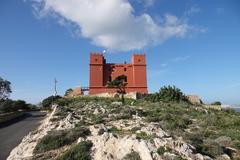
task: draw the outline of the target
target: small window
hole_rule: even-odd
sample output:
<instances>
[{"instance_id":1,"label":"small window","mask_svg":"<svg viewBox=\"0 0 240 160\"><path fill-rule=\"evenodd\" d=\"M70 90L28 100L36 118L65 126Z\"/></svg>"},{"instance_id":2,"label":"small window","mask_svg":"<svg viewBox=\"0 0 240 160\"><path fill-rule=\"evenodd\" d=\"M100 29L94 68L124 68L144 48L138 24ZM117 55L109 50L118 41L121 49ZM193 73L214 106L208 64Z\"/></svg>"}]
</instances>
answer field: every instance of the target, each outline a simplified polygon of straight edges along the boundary
<instances>
[{"instance_id":1,"label":"small window","mask_svg":"<svg viewBox=\"0 0 240 160\"><path fill-rule=\"evenodd\" d=\"M109 75L108 81L111 82L112 81L112 77L110 76Z\"/></svg>"},{"instance_id":2,"label":"small window","mask_svg":"<svg viewBox=\"0 0 240 160\"><path fill-rule=\"evenodd\" d=\"M138 62L141 62L140 58L139 60L138 58Z\"/></svg>"},{"instance_id":3,"label":"small window","mask_svg":"<svg viewBox=\"0 0 240 160\"><path fill-rule=\"evenodd\" d=\"M95 59L95 62L97 62L97 59Z\"/></svg>"},{"instance_id":4,"label":"small window","mask_svg":"<svg viewBox=\"0 0 240 160\"><path fill-rule=\"evenodd\" d=\"M115 72L115 66L112 67L112 72Z\"/></svg>"},{"instance_id":5,"label":"small window","mask_svg":"<svg viewBox=\"0 0 240 160\"><path fill-rule=\"evenodd\" d=\"M125 73L127 70L127 68L124 68Z\"/></svg>"},{"instance_id":6,"label":"small window","mask_svg":"<svg viewBox=\"0 0 240 160\"><path fill-rule=\"evenodd\" d=\"M125 82L127 82L127 76L125 76L124 79Z\"/></svg>"}]
</instances>

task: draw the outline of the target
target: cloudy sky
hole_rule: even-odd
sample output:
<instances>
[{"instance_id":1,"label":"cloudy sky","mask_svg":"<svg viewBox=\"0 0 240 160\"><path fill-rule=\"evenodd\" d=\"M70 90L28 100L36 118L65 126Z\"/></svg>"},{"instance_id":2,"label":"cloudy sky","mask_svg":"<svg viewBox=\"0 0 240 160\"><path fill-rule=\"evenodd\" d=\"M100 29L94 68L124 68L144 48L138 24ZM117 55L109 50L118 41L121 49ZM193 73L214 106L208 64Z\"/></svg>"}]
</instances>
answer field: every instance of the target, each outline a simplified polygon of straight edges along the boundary
<instances>
[{"instance_id":1,"label":"cloudy sky","mask_svg":"<svg viewBox=\"0 0 240 160\"><path fill-rule=\"evenodd\" d=\"M187 94L198 94L206 103L218 100L228 104L240 104L240 9L240 2L236 0L183 0L179 1L173 0L16 0L0 0L0 76L12 82L13 91L12 98L17 99L24 99L30 102L37 103L43 98L53 94L53 79L57 77L59 94L63 94L67 88L79 86L88 86L89 55L91 51L101 52L106 49L106 58L108 62L116 62L121 63L125 61L130 62L131 53L147 53L147 69L149 92L155 92L165 85L175 85L183 90Z\"/></svg>"}]
</instances>

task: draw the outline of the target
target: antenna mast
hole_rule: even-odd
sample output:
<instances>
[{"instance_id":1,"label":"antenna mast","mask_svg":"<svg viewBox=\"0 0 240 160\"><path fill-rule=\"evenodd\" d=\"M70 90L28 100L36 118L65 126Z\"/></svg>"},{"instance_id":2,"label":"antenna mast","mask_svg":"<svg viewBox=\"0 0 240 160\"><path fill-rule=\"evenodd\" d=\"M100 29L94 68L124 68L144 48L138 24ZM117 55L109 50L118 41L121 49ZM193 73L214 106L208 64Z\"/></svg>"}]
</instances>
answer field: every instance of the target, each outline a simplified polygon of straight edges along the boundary
<instances>
[{"instance_id":1,"label":"antenna mast","mask_svg":"<svg viewBox=\"0 0 240 160\"><path fill-rule=\"evenodd\" d=\"M57 96L57 82L58 82L55 77L54 82L54 96Z\"/></svg>"}]
</instances>

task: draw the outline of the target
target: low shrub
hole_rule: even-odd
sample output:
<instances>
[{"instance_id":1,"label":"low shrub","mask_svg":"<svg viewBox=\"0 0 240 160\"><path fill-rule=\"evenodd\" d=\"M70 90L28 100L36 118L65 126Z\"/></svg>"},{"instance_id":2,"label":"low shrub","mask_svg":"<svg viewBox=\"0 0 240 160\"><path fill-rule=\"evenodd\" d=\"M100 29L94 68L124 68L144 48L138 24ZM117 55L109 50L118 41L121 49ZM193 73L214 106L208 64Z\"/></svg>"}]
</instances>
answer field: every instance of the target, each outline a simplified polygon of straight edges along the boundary
<instances>
[{"instance_id":1,"label":"low shrub","mask_svg":"<svg viewBox=\"0 0 240 160\"><path fill-rule=\"evenodd\" d=\"M59 160L91 160L91 156L90 153L92 145L93 145L91 141L83 141L79 143L80 144L75 145L72 147L67 151L60 156Z\"/></svg>"},{"instance_id":2,"label":"low shrub","mask_svg":"<svg viewBox=\"0 0 240 160\"><path fill-rule=\"evenodd\" d=\"M202 149L200 153L204 153L202 154L207 155L213 158L215 158L220 155L223 154L224 154L223 149L219 144L211 140L204 140L204 143L202 145Z\"/></svg>"},{"instance_id":3,"label":"low shrub","mask_svg":"<svg viewBox=\"0 0 240 160\"><path fill-rule=\"evenodd\" d=\"M201 134L202 135L198 134L193 135L190 137L191 143L196 148L196 152L206 155L211 156L209 157L215 158L220 155L224 153L223 150L222 146L220 146L220 144L211 139L207 139Z\"/></svg>"},{"instance_id":4,"label":"low shrub","mask_svg":"<svg viewBox=\"0 0 240 160\"><path fill-rule=\"evenodd\" d=\"M49 133L40 140L40 141L36 146L34 150L35 155L36 153L40 153L48 151L54 149L60 148L60 147L71 143L72 142L65 138L64 137L66 136L67 132L65 131L53 131Z\"/></svg>"},{"instance_id":5,"label":"low shrub","mask_svg":"<svg viewBox=\"0 0 240 160\"><path fill-rule=\"evenodd\" d=\"M86 128L82 127L77 128L79 127L69 130L55 131L53 131L49 132L46 136L44 136L36 146L34 150L34 153L40 153L51 150L60 148L61 147L65 145L68 145L72 143L78 139L80 137L85 137L91 134L90 130Z\"/></svg>"},{"instance_id":6,"label":"low shrub","mask_svg":"<svg viewBox=\"0 0 240 160\"><path fill-rule=\"evenodd\" d=\"M92 119L91 117L93 123L96 124L104 123L104 116L102 115L92 115Z\"/></svg>"},{"instance_id":7,"label":"low shrub","mask_svg":"<svg viewBox=\"0 0 240 160\"><path fill-rule=\"evenodd\" d=\"M134 116L136 113L136 111L132 108L125 106L122 108L120 108L116 114L117 114L115 118L117 119L115 120L124 119L131 119L133 114Z\"/></svg>"},{"instance_id":8,"label":"low shrub","mask_svg":"<svg viewBox=\"0 0 240 160\"><path fill-rule=\"evenodd\" d=\"M184 158L183 157L178 155L175 159L178 160L186 160L188 159Z\"/></svg>"},{"instance_id":9,"label":"low shrub","mask_svg":"<svg viewBox=\"0 0 240 160\"><path fill-rule=\"evenodd\" d=\"M118 129L118 128L114 126L110 128L109 127L108 132L116 134L121 134L119 135L124 134L124 131L120 129Z\"/></svg>"},{"instance_id":10,"label":"low shrub","mask_svg":"<svg viewBox=\"0 0 240 160\"><path fill-rule=\"evenodd\" d=\"M158 93L150 94L145 97L146 102L147 101L154 102L152 103L157 102L161 102L159 101L166 102L181 102L181 101L185 102L189 102L187 97L184 95L180 89L175 87L176 86L165 86L161 88Z\"/></svg>"},{"instance_id":11,"label":"low shrub","mask_svg":"<svg viewBox=\"0 0 240 160\"><path fill-rule=\"evenodd\" d=\"M134 133L139 130L141 130L141 127L133 127L131 130L132 133Z\"/></svg>"},{"instance_id":12,"label":"low shrub","mask_svg":"<svg viewBox=\"0 0 240 160\"><path fill-rule=\"evenodd\" d=\"M142 132L141 130L141 132L136 134L136 138L139 139L148 140L152 143L153 143L153 139L157 136L154 134L149 134L149 136L146 132Z\"/></svg>"},{"instance_id":13,"label":"low shrub","mask_svg":"<svg viewBox=\"0 0 240 160\"><path fill-rule=\"evenodd\" d=\"M3 112L1 113L11 112L15 112L21 110L26 111L33 110L37 108L36 106L31 104L27 104L25 101L21 100L15 100L8 99L4 100L1 100L0 103L0 113Z\"/></svg>"},{"instance_id":14,"label":"low shrub","mask_svg":"<svg viewBox=\"0 0 240 160\"><path fill-rule=\"evenodd\" d=\"M57 100L62 98L62 97L58 95L56 96L51 96L46 98L42 101L42 105L44 109L49 109L53 103L57 102Z\"/></svg>"},{"instance_id":15,"label":"low shrub","mask_svg":"<svg viewBox=\"0 0 240 160\"><path fill-rule=\"evenodd\" d=\"M222 105L222 103L218 101L217 101L213 103L211 104L213 105Z\"/></svg>"},{"instance_id":16,"label":"low shrub","mask_svg":"<svg viewBox=\"0 0 240 160\"><path fill-rule=\"evenodd\" d=\"M144 140L148 139L149 136L148 136L146 132L142 132L141 130L141 132L136 134L136 138L139 139L144 139Z\"/></svg>"},{"instance_id":17,"label":"low shrub","mask_svg":"<svg viewBox=\"0 0 240 160\"><path fill-rule=\"evenodd\" d=\"M141 160L141 158L138 152L134 151L132 151L132 152L128 154L125 156L124 156L123 160Z\"/></svg>"},{"instance_id":18,"label":"low shrub","mask_svg":"<svg viewBox=\"0 0 240 160\"><path fill-rule=\"evenodd\" d=\"M157 150L157 152L159 155L163 155L166 151L164 146L160 146Z\"/></svg>"}]
</instances>

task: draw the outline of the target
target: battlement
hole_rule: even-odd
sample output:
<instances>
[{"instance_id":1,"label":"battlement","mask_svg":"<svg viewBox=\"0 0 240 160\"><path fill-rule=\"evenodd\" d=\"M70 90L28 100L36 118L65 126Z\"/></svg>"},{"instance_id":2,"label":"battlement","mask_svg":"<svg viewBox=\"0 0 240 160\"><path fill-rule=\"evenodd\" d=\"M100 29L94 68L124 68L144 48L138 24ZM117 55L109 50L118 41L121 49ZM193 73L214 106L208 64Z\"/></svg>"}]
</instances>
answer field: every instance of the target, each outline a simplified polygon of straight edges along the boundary
<instances>
[{"instance_id":1,"label":"battlement","mask_svg":"<svg viewBox=\"0 0 240 160\"><path fill-rule=\"evenodd\" d=\"M144 54L134 54L133 53L132 58L131 60L133 65L146 65L146 55Z\"/></svg>"},{"instance_id":2,"label":"battlement","mask_svg":"<svg viewBox=\"0 0 240 160\"><path fill-rule=\"evenodd\" d=\"M91 51L90 56L90 64L96 64L94 65L104 64L105 62L104 55L101 53L92 53Z\"/></svg>"},{"instance_id":3,"label":"battlement","mask_svg":"<svg viewBox=\"0 0 240 160\"><path fill-rule=\"evenodd\" d=\"M92 52L91 51L90 56L104 56L103 53L99 52L100 53L96 52Z\"/></svg>"},{"instance_id":4,"label":"battlement","mask_svg":"<svg viewBox=\"0 0 240 160\"><path fill-rule=\"evenodd\" d=\"M146 56L146 54L144 53L135 53L131 56Z\"/></svg>"}]
</instances>

